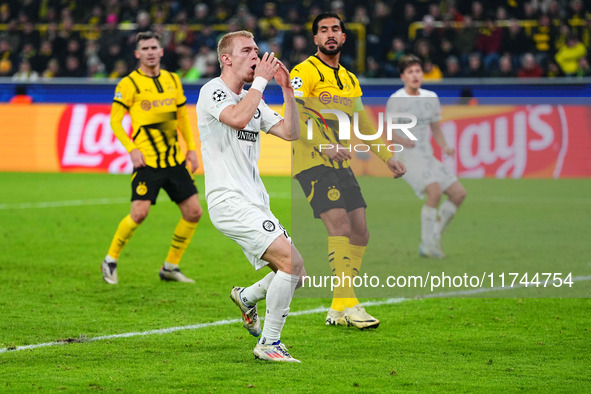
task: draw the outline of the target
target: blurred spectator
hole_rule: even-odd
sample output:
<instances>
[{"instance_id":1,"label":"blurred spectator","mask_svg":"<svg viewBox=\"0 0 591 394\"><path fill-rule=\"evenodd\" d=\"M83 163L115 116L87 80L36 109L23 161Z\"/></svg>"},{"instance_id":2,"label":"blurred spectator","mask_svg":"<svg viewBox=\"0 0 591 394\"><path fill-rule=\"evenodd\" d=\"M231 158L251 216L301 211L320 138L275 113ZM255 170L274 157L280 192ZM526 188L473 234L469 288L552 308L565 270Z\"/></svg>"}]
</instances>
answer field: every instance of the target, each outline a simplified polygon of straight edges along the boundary
<instances>
[{"instance_id":1,"label":"blurred spectator","mask_svg":"<svg viewBox=\"0 0 591 394\"><path fill-rule=\"evenodd\" d=\"M552 23L557 23L566 18L566 14L565 12L560 6L559 2L557 0L553 0L548 3L548 6L546 10L541 10L543 11L547 14L550 19Z\"/></svg>"},{"instance_id":2,"label":"blurred spectator","mask_svg":"<svg viewBox=\"0 0 591 394\"><path fill-rule=\"evenodd\" d=\"M440 37L434 26L434 21L431 16L427 15L423 19L424 28L417 33L417 40L427 40L432 48L440 48Z\"/></svg>"},{"instance_id":3,"label":"blurred spectator","mask_svg":"<svg viewBox=\"0 0 591 394\"><path fill-rule=\"evenodd\" d=\"M491 75L494 77L511 78L516 76L513 65L513 58L508 54L504 54L499 60L499 69Z\"/></svg>"},{"instance_id":4,"label":"blurred spectator","mask_svg":"<svg viewBox=\"0 0 591 394\"><path fill-rule=\"evenodd\" d=\"M441 80L443 77L443 75L439 67L430 60L426 60L423 65L424 80L428 80L435 81Z\"/></svg>"},{"instance_id":5,"label":"blurred spectator","mask_svg":"<svg viewBox=\"0 0 591 394\"><path fill-rule=\"evenodd\" d=\"M60 69L60 65L59 61L55 58L51 58L47 64L47 68L43 71L42 76L43 79L50 79L63 76Z\"/></svg>"},{"instance_id":6,"label":"blurred spectator","mask_svg":"<svg viewBox=\"0 0 591 394\"><path fill-rule=\"evenodd\" d=\"M106 78L107 74L105 71L105 67L98 57L94 57L89 59L87 65L87 74L88 78L93 79L99 79Z\"/></svg>"},{"instance_id":7,"label":"blurred spectator","mask_svg":"<svg viewBox=\"0 0 591 394\"><path fill-rule=\"evenodd\" d=\"M550 19L546 14L542 14L538 20L538 26L532 29L532 36L534 43L536 62L543 65L547 58L553 54L554 49L552 45L555 39L556 32L554 27L550 23Z\"/></svg>"},{"instance_id":8,"label":"blurred spectator","mask_svg":"<svg viewBox=\"0 0 591 394\"><path fill-rule=\"evenodd\" d=\"M567 45L568 40L571 35L571 30L568 24L564 23L563 23L559 26L557 34L554 37L553 47L555 51L556 51L560 50L563 46Z\"/></svg>"},{"instance_id":9,"label":"blurred spectator","mask_svg":"<svg viewBox=\"0 0 591 394\"><path fill-rule=\"evenodd\" d=\"M416 9L414 5L410 2L407 2L404 6L404 10L401 18L399 20L396 16L400 14L395 12L392 16L396 19L393 28L393 35L404 37L408 36L409 28L412 23L419 20L417 16ZM370 27L371 25L374 23L370 23Z\"/></svg>"},{"instance_id":10,"label":"blurred spectator","mask_svg":"<svg viewBox=\"0 0 591 394\"><path fill-rule=\"evenodd\" d=\"M7 3L2 3L0 6L0 24L7 24L10 22L11 18L11 14L10 5Z\"/></svg>"},{"instance_id":11,"label":"blurred spectator","mask_svg":"<svg viewBox=\"0 0 591 394\"><path fill-rule=\"evenodd\" d=\"M521 27L518 20L512 18L508 30L504 33L502 41L501 50L502 53L508 53L511 57L513 70L519 66L520 58L524 53L529 52L533 50L533 43Z\"/></svg>"},{"instance_id":12,"label":"blurred spectator","mask_svg":"<svg viewBox=\"0 0 591 394\"><path fill-rule=\"evenodd\" d=\"M549 78L559 77L563 75L560 69L557 64L553 61L549 61L546 68L546 72L545 76Z\"/></svg>"},{"instance_id":13,"label":"blurred spectator","mask_svg":"<svg viewBox=\"0 0 591 394\"><path fill-rule=\"evenodd\" d=\"M18 55L17 58L17 62L19 62L24 59L29 60L33 59L36 55L36 47L31 43L26 43L23 47L21 51Z\"/></svg>"},{"instance_id":14,"label":"blurred spectator","mask_svg":"<svg viewBox=\"0 0 591 394\"><path fill-rule=\"evenodd\" d=\"M180 68L176 72L182 80L187 82L199 80L200 76L200 72L195 68L193 64L193 60L191 56L182 56L179 62Z\"/></svg>"},{"instance_id":15,"label":"blurred spectator","mask_svg":"<svg viewBox=\"0 0 591 394\"><path fill-rule=\"evenodd\" d=\"M308 43L306 37L303 35L298 35L293 37L292 49L289 55L288 60L290 66L294 66L300 63L305 60L309 56Z\"/></svg>"},{"instance_id":16,"label":"blurred spectator","mask_svg":"<svg viewBox=\"0 0 591 394\"><path fill-rule=\"evenodd\" d=\"M123 36L122 32L118 28L118 19L116 14L112 13L106 16L105 23L102 28L102 32L100 37L98 41L99 47L99 55L102 59L109 55L109 47L116 44L121 45L123 41Z\"/></svg>"},{"instance_id":17,"label":"blurred spectator","mask_svg":"<svg viewBox=\"0 0 591 394\"><path fill-rule=\"evenodd\" d=\"M124 77L129 73L127 63L123 60L119 60L115 62L115 64L113 70L109 73L108 78L111 79L120 79Z\"/></svg>"},{"instance_id":18,"label":"blurred spectator","mask_svg":"<svg viewBox=\"0 0 591 394\"><path fill-rule=\"evenodd\" d=\"M391 46L389 50L385 56L385 60L383 70L386 77L398 77L399 75L398 67L400 59L406 54L406 46L404 41L399 37L395 37L392 41Z\"/></svg>"},{"instance_id":19,"label":"blurred spectator","mask_svg":"<svg viewBox=\"0 0 591 394\"><path fill-rule=\"evenodd\" d=\"M277 4L270 2L264 4L263 17L259 19L259 25L263 39L268 39L279 30L283 27L283 19L277 15ZM273 33L272 28L275 28Z\"/></svg>"},{"instance_id":20,"label":"blurred spectator","mask_svg":"<svg viewBox=\"0 0 591 394\"><path fill-rule=\"evenodd\" d=\"M457 57L453 56L449 56L446 60L445 64L446 68L445 66L444 78L454 78L461 77L461 69L459 61Z\"/></svg>"},{"instance_id":21,"label":"blurred spectator","mask_svg":"<svg viewBox=\"0 0 591 394\"><path fill-rule=\"evenodd\" d=\"M207 73L207 68L209 63L214 63L214 64L218 61L217 56L217 52L213 50L207 45L202 45L199 49L194 61L194 66L199 72L201 76Z\"/></svg>"},{"instance_id":22,"label":"blurred spectator","mask_svg":"<svg viewBox=\"0 0 591 394\"><path fill-rule=\"evenodd\" d=\"M459 51L462 65L466 65L470 53L474 52L478 35L477 29L473 26L471 16L465 16L463 23L464 27L458 30L454 43L455 48Z\"/></svg>"},{"instance_id":23,"label":"blurred spectator","mask_svg":"<svg viewBox=\"0 0 591 394\"><path fill-rule=\"evenodd\" d=\"M591 76L591 68L588 61L586 57L580 57L578 61L578 69L576 75L579 77L586 77Z\"/></svg>"},{"instance_id":24,"label":"blurred spectator","mask_svg":"<svg viewBox=\"0 0 591 394\"><path fill-rule=\"evenodd\" d=\"M249 15L244 19L243 24L243 28L253 34L255 42L259 42L262 38L261 32L259 27L257 18L251 15Z\"/></svg>"},{"instance_id":25,"label":"blurred spectator","mask_svg":"<svg viewBox=\"0 0 591 394\"><path fill-rule=\"evenodd\" d=\"M110 74L114 70L116 62L121 61L125 61L125 57L122 53L122 49L121 44L117 43L112 43L108 48L108 54L105 56L100 55L100 57L106 68L106 72Z\"/></svg>"},{"instance_id":26,"label":"blurred spectator","mask_svg":"<svg viewBox=\"0 0 591 394\"><path fill-rule=\"evenodd\" d=\"M508 20L508 17L506 9L502 6L500 6L496 8L495 18L493 18L497 21L504 21Z\"/></svg>"},{"instance_id":27,"label":"blurred spectator","mask_svg":"<svg viewBox=\"0 0 591 394\"><path fill-rule=\"evenodd\" d=\"M584 5L582 0L571 0L570 3L570 8L568 11L568 18L572 21L579 21L581 22L585 20L585 12Z\"/></svg>"},{"instance_id":28,"label":"blurred spectator","mask_svg":"<svg viewBox=\"0 0 591 394\"><path fill-rule=\"evenodd\" d=\"M136 22L136 27L129 35L127 39L127 47L130 49L135 49L135 43L136 45L135 39L136 35L141 32L145 32L151 30L151 24L150 14L145 11L141 11L137 13Z\"/></svg>"},{"instance_id":29,"label":"blurred spectator","mask_svg":"<svg viewBox=\"0 0 591 394\"><path fill-rule=\"evenodd\" d=\"M39 31L35 27L34 23L28 21L23 24L22 29L20 43L22 47L26 44L33 44L34 48L38 48L41 40Z\"/></svg>"},{"instance_id":30,"label":"blurred spectator","mask_svg":"<svg viewBox=\"0 0 591 394\"><path fill-rule=\"evenodd\" d=\"M20 62L18 70L12 77L12 81L37 81L39 78L39 74L32 69L30 61L26 59L24 59Z\"/></svg>"},{"instance_id":31,"label":"blurred spectator","mask_svg":"<svg viewBox=\"0 0 591 394\"><path fill-rule=\"evenodd\" d=\"M15 89L15 95L10 99L10 103L13 104L30 104L33 102L33 98L27 94L27 87L23 85L17 85Z\"/></svg>"},{"instance_id":32,"label":"blurred spectator","mask_svg":"<svg viewBox=\"0 0 591 394\"><path fill-rule=\"evenodd\" d=\"M480 53L475 52L470 54L468 60L468 69L465 77L476 78L481 78L485 76L484 69L482 63L482 59Z\"/></svg>"},{"instance_id":33,"label":"blurred spectator","mask_svg":"<svg viewBox=\"0 0 591 394\"><path fill-rule=\"evenodd\" d=\"M202 73L201 77L204 78L213 78L218 76L220 72L219 63L217 60L214 62L208 62L206 65L206 69L204 73Z\"/></svg>"},{"instance_id":34,"label":"blurred spectator","mask_svg":"<svg viewBox=\"0 0 591 394\"><path fill-rule=\"evenodd\" d=\"M474 21L483 21L485 16L483 4L479 1L475 1L471 3L471 19Z\"/></svg>"},{"instance_id":35,"label":"blurred spectator","mask_svg":"<svg viewBox=\"0 0 591 394\"><path fill-rule=\"evenodd\" d=\"M517 76L520 78L535 78L543 76L543 71L540 66L536 62L535 57L530 53L526 53L523 57L522 64L522 68L518 71Z\"/></svg>"},{"instance_id":36,"label":"blurred spectator","mask_svg":"<svg viewBox=\"0 0 591 394\"><path fill-rule=\"evenodd\" d=\"M367 62L367 69L365 75L368 78L381 78L387 76L382 73L382 68L378 62L372 57L368 57Z\"/></svg>"},{"instance_id":37,"label":"blurred spectator","mask_svg":"<svg viewBox=\"0 0 591 394\"><path fill-rule=\"evenodd\" d=\"M501 48L502 38L502 30L496 26L492 18L487 18L484 27L480 29L480 32L478 36L476 45L483 57L484 68L488 71L495 69L498 65L499 53Z\"/></svg>"},{"instance_id":38,"label":"blurred spectator","mask_svg":"<svg viewBox=\"0 0 591 394\"><path fill-rule=\"evenodd\" d=\"M72 55L68 55L66 59L64 69L63 77L73 78L77 78L85 76L85 73L78 57Z\"/></svg>"},{"instance_id":39,"label":"blurred spectator","mask_svg":"<svg viewBox=\"0 0 591 394\"><path fill-rule=\"evenodd\" d=\"M194 8L194 14L192 19L192 23L196 24L209 25L213 23L213 19L209 14L209 8L207 4L203 3L198 3Z\"/></svg>"},{"instance_id":40,"label":"blurred spectator","mask_svg":"<svg viewBox=\"0 0 591 394\"><path fill-rule=\"evenodd\" d=\"M81 46L81 42L78 40L73 38L69 40L68 39L66 50L64 56L68 57L71 56L75 57L78 59L79 63L82 62L84 56L83 53Z\"/></svg>"},{"instance_id":41,"label":"blurred spectator","mask_svg":"<svg viewBox=\"0 0 591 394\"><path fill-rule=\"evenodd\" d=\"M13 74L14 65L16 58L15 54L12 48L7 40L3 39L0 42L0 76L8 76Z\"/></svg>"},{"instance_id":42,"label":"blurred spectator","mask_svg":"<svg viewBox=\"0 0 591 394\"><path fill-rule=\"evenodd\" d=\"M565 46L564 46L556 53L555 58L556 61L563 73L567 76L572 76L577 75L579 64L579 59L586 57L587 53L587 50L584 45L580 42L575 34L571 34L568 38Z\"/></svg>"},{"instance_id":43,"label":"blurred spectator","mask_svg":"<svg viewBox=\"0 0 591 394\"><path fill-rule=\"evenodd\" d=\"M459 53L454 47L451 41L447 38L442 38L439 50L437 56L436 65L437 63L440 67L444 67L444 63L446 59L447 59L451 56L458 58L459 57Z\"/></svg>"},{"instance_id":44,"label":"blurred spectator","mask_svg":"<svg viewBox=\"0 0 591 394\"><path fill-rule=\"evenodd\" d=\"M433 62L434 54L430 42L424 39L415 41L414 54L421 59L423 63L428 60Z\"/></svg>"},{"instance_id":45,"label":"blurred spectator","mask_svg":"<svg viewBox=\"0 0 591 394\"><path fill-rule=\"evenodd\" d=\"M440 9L440 5L435 3L431 3L428 7L428 15L435 21L441 21L442 19L441 11Z\"/></svg>"},{"instance_id":46,"label":"blurred spectator","mask_svg":"<svg viewBox=\"0 0 591 394\"><path fill-rule=\"evenodd\" d=\"M521 16L521 19L529 20L533 20L538 18L538 13L535 6L534 6L532 2L524 2L523 5L523 12Z\"/></svg>"},{"instance_id":47,"label":"blurred spectator","mask_svg":"<svg viewBox=\"0 0 591 394\"><path fill-rule=\"evenodd\" d=\"M41 73L45 70L50 59L54 56L52 46L50 41L44 40L41 44L40 48L38 52L31 60L32 68L39 73Z\"/></svg>"},{"instance_id":48,"label":"blurred spectator","mask_svg":"<svg viewBox=\"0 0 591 394\"><path fill-rule=\"evenodd\" d=\"M196 40L195 44L197 48L199 48L204 45L208 46L210 48L215 50L217 46L217 34L213 30L211 26L206 25L202 29Z\"/></svg>"}]
</instances>

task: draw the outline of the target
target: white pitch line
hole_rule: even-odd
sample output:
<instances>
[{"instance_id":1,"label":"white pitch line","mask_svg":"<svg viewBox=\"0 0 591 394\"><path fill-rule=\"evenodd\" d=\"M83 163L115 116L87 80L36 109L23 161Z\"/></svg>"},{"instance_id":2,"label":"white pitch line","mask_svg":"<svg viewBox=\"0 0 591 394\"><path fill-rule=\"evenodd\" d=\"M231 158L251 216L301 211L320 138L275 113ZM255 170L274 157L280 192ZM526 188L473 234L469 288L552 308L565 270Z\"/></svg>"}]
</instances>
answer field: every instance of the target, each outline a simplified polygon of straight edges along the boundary
<instances>
[{"instance_id":1,"label":"white pitch line","mask_svg":"<svg viewBox=\"0 0 591 394\"><path fill-rule=\"evenodd\" d=\"M102 199L67 200L57 201L29 202L6 204L0 204L0 210L44 209L45 208L68 207L103 205L130 204L130 198L101 198ZM591 204L591 198L567 197L544 197L528 198L493 196L487 197L471 197L470 203L518 203L529 204L533 203L548 204ZM387 197L377 198L366 196L368 201L416 201L414 197L388 195ZM269 194L272 199L294 199L303 198L300 194L293 195L286 192L278 192Z\"/></svg>"},{"instance_id":2,"label":"white pitch line","mask_svg":"<svg viewBox=\"0 0 591 394\"><path fill-rule=\"evenodd\" d=\"M0 348L0 353L18 351L45 347L58 346L73 343L82 343L140 336L159 335L186 330L193 330L211 327L241 323L242 319L226 319L213 322L151 330L140 332L133 332L118 334L100 336L87 338L83 338L78 342L73 342L59 341L12 347ZM523 284L518 286L511 286L487 288L480 288L471 290L450 292L445 292L425 295L414 298L390 298L385 300L364 302L362 305L367 306L376 306L397 304L408 301L425 298L443 298L453 296L459 296L479 294L495 291L509 290L523 288ZM289 316L299 316L327 312L329 308L325 307L318 307L313 309L292 312ZM591 275L574 277L572 282L585 281L591 280Z\"/></svg>"},{"instance_id":3,"label":"white pitch line","mask_svg":"<svg viewBox=\"0 0 591 394\"><path fill-rule=\"evenodd\" d=\"M130 203L130 198L103 198L101 199L71 200L38 202L30 202L10 204L0 204L0 210L36 209L44 208L65 207L99 205L108 205L115 204Z\"/></svg>"}]
</instances>

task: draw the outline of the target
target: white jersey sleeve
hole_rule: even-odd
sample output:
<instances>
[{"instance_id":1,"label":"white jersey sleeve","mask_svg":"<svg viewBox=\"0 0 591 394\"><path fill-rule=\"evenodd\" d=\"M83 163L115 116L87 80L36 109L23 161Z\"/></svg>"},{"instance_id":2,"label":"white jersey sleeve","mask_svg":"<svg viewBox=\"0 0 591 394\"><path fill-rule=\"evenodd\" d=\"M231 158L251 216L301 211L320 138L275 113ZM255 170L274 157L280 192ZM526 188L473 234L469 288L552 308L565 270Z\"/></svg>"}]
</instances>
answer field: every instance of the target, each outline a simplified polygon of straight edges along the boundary
<instances>
[{"instance_id":1,"label":"white jersey sleeve","mask_svg":"<svg viewBox=\"0 0 591 394\"><path fill-rule=\"evenodd\" d=\"M426 115L429 117L431 123L437 122L441 120L441 111L440 102L438 97L436 93L431 91L425 91L425 95L429 98L429 102L430 114Z\"/></svg>"},{"instance_id":2,"label":"white jersey sleeve","mask_svg":"<svg viewBox=\"0 0 591 394\"><path fill-rule=\"evenodd\" d=\"M258 107L258 111L260 111L261 117L261 121L260 126L261 130L266 133L276 124L284 118L276 112L270 109L266 103L262 99Z\"/></svg>"},{"instance_id":3,"label":"white jersey sleeve","mask_svg":"<svg viewBox=\"0 0 591 394\"><path fill-rule=\"evenodd\" d=\"M221 84L216 84L214 85L205 85L201 90L199 94L200 99L202 99L203 109L207 113L212 115L215 119L219 121L220 115L223 110L229 106L234 105L237 103L234 99L234 95L230 93L229 89Z\"/></svg>"}]
</instances>

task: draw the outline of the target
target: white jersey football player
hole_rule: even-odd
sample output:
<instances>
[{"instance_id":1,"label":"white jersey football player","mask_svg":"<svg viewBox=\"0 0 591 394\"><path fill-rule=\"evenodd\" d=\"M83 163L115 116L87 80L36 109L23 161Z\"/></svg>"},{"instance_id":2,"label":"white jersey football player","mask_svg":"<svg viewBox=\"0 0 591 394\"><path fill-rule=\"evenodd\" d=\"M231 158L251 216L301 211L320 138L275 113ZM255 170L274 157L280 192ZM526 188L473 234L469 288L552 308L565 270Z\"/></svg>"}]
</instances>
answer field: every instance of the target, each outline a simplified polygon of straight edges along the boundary
<instances>
[{"instance_id":1,"label":"white jersey football player","mask_svg":"<svg viewBox=\"0 0 591 394\"><path fill-rule=\"evenodd\" d=\"M439 100L436 93L421 88L423 79L422 61L417 57L409 54L401 59L399 65L401 78L404 83L404 87L395 92L388 101L387 108L387 114L402 113L409 113L415 115L417 119L417 124L409 130L418 140L412 140L399 130L394 133L392 142L404 146L403 152L397 153L397 158L406 165L407 171L403 178L412 188L418 197L422 199L427 195L427 200L421 211L421 242L419 248L419 254L424 257L443 258L444 254L441 249L441 235L453 218L458 208L462 203L466 195L465 189L455 176L438 160L434 157L430 139L431 131L435 140L445 155L454 155L456 149L448 146L440 127L441 112ZM449 198L437 209L443 193L447 194Z\"/></svg>"},{"instance_id":2,"label":"white jersey football player","mask_svg":"<svg viewBox=\"0 0 591 394\"><path fill-rule=\"evenodd\" d=\"M218 43L218 57L222 69L221 76L210 81L201 88L197 105L198 124L205 175L206 200L211 221L217 229L240 245L246 257L257 270L267 266L273 270L258 282L249 287L233 287L230 297L241 310L245 328L254 336L261 336L254 350L255 358L271 361L299 362L288 353L280 338L294 292L304 272L302 257L292 243L290 237L270 210L269 197L259 176L258 163L260 148L260 132L271 134L288 141L299 139L299 117L288 70L272 53L266 53L259 59L257 46L251 33L246 30L225 34ZM281 88L285 104L285 119L268 107L262 98L267 82L274 78ZM266 298L265 323L261 334L261 326L257 314L257 302ZM248 91L243 89L245 83L253 82Z\"/></svg>"}]
</instances>

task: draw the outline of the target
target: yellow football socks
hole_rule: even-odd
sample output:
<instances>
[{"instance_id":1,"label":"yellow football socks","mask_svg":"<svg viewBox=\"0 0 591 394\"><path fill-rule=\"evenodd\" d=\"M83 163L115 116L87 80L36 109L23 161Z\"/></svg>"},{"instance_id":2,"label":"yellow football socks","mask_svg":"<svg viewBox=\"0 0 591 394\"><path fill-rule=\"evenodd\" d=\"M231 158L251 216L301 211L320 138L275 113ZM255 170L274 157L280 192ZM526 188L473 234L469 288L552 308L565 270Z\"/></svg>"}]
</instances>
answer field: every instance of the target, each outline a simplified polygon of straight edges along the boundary
<instances>
[{"instance_id":1,"label":"yellow football socks","mask_svg":"<svg viewBox=\"0 0 591 394\"><path fill-rule=\"evenodd\" d=\"M112 241L108 252L108 256L112 257L114 260L118 260L120 255L123 248L128 242L133 235L139 224L133 221L130 215L127 215L120 223L117 229Z\"/></svg>"},{"instance_id":2,"label":"yellow football socks","mask_svg":"<svg viewBox=\"0 0 591 394\"><path fill-rule=\"evenodd\" d=\"M352 273L353 278L359 275L362 263L362 260L367 247L366 246L362 246L350 244L349 246L350 250L351 263ZM360 303L357 298L349 298L345 300L345 307L350 308Z\"/></svg>"},{"instance_id":3,"label":"yellow football socks","mask_svg":"<svg viewBox=\"0 0 591 394\"><path fill-rule=\"evenodd\" d=\"M173 264L178 265L192 238L198 223L189 222L181 218L174 232L170 249L166 258L166 262Z\"/></svg>"},{"instance_id":4,"label":"yellow football socks","mask_svg":"<svg viewBox=\"0 0 591 394\"><path fill-rule=\"evenodd\" d=\"M356 300L352 283L353 276L350 252L349 238L342 236L330 236L328 239L328 256L333 275L337 276L341 281L340 286L336 287L333 292L333 299L331 308L338 311L343 311L346 305L351 303L351 300ZM343 282L343 276L345 279Z\"/></svg>"}]
</instances>

